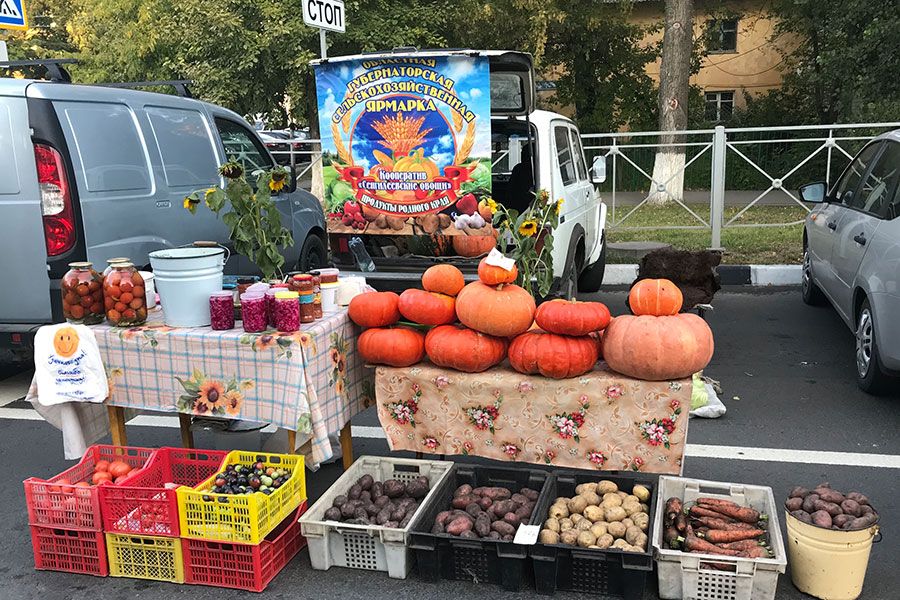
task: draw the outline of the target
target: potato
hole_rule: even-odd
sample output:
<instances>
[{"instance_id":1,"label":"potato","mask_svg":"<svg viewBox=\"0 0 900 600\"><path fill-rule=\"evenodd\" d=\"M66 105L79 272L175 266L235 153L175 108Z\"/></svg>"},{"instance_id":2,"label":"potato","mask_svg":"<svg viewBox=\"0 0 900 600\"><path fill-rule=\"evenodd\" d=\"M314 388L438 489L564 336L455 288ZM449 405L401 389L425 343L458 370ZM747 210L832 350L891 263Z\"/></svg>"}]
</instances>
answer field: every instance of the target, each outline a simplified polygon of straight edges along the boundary
<instances>
[{"instance_id":1,"label":"potato","mask_svg":"<svg viewBox=\"0 0 900 600\"><path fill-rule=\"evenodd\" d=\"M643 535L643 532L636 526L626 527L625 535L624 537L629 544L634 545L639 536Z\"/></svg>"},{"instance_id":2,"label":"potato","mask_svg":"<svg viewBox=\"0 0 900 600\"><path fill-rule=\"evenodd\" d=\"M390 498L398 498L404 495L406 491L406 485L401 481L394 479L389 479L383 483L384 494Z\"/></svg>"},{"instance_id":3,"label":"potato","mask_svg":"<svg viewBox=\"0 0 900 600\"><path fill-rule=\"evenodd\" d=\"M364 504L364 508L367 513L370 517L377 515L381 508L371 502Z\"/></svg>"},{"instance_id":4,"label":"potato","mask_svg":"<svg viewBox=\"0 0 900 600\"><path fill-rule=\"evenodd\" d=\"M629 494L621 490L620 490L616 492L617 497L618 495L624 502L624 500Z\"/></svg>"},{"instance_id":5,"label":"potato","mask_svg":"<svg viewBox=\"0 0 900 600\"><path fill-rule=\"evenodd\" d=\"M844 495L837 491L829 488L824 488L820 487L815 489L814 492L818 494L821 500L839 505L845 499Z\"/></svg>"},{"instance_id":6,"label":"potato","mask_svg":"<svg viewBox=\"0 0 900 600\"><path fill-rule=\"evenodd\" d=\"M533 510L533 506L530 502L528 504L517 509L514 513L522 522L526 521L530 519Z\"/></svg>"},{"instance_id":7,"label":"potato","mask_svg":"<svg viewBox=\"0 0 900 600\"><path fill-rule=\"evenodd\" d=\"M632 502L637 503L639 504L641 501L638 497L632 494L627 494L623 499L623 504Z\"/></svg>"},{"instance_id":8,"label":"potato","mask_svg":"<svg viewBox=\"0 0 900 600\"><path fill-rule=\"evenodd\" d=\"M606 493L603 497L601 505L608 506L621 506L623 502L621 498L617 494L613 493Z\"/></svg>"},{"instance_id":9,"label":"potato","mask_svg":"<svg viewBox=\"0 0 900 600\"><path fill-rule=\"evenodd\" d=\"M544 523L542 528L547 529L557 533L561 530L559 520L553 518L548 518Z\"/></svg>"},{"instance_id":10,"label":"potato","mask_svg":"<svg viewBox=\"0 0 900 600\"><path fill-rule=\"evenodd\" d=\"M855 517L861 516L861 505L853 499L847 498L840 505L841 509L845 514L854 516Z\"/></svg>"},{"instance_id":11,"label":"potato","mask_svg":"<svg viewBox=\"0 0 900 600\"><path fill-rule=\"evenodd\" d=\"M444 525L438 522L435 522L432 527L431 532L433 534L440 534L445 533L445 530Z\"/></svg>"},{"instance_id":12,"label":"potato","mask_svg":"<svg viewBox=\"0 0 900 600\"><path fill-rule=\"evenodd\" d=\"M571 519L567 518L559 519L560 528L560 532L564 531L574 529L574 523Z\"/></svg>"},{"instance_id":13,"label":"potato","mask_svg":"<svg viewBox=\"0 0 900 600\"><path fill-rule=\"evenodd\" d=\"M554 500L553 504L561 504L565 505L569 499L570 498L562 497L558 497Z\"/></svg>"},{"instance_id":14,"label":"potato","mask_svg":"<svg viewBox=\"0 0 900 600\"><path fill-rule=\"evenodd\" d=\"M355 501L348 501L342 505L340 509L342 516L346 519L350 518L354 518L354 514L356 509Z\"/></svg>"},{"instance_id":15,"label":"potato","mask_svg":"<svg viewBox=\"0 0 900 600\"><path fill-rule=\"evenodd\" d=\"M608 533L598 537L596 544L599 548L604 549L609 548L613 544L614 540L613 536Z\"/></svg>"},{"instance_id":16,"label":"potato","mask_svg":"<svg viewBox=\"0 0 900 600\"><path fill-rule=\"evenodd\" d=\"M558 544L560 536L558 532L548 529L544 529L539 533L538 542L546 544Z\"/></svg>"},{"instance_id":17,"label":"potato","mask_svg":"<svg viewBox=\"0 0 900 600\"><path fill-rule=\"evenodd\" d=\"M875 524L878 519L878 515L875 513L869 513L861 517L856 518L844 525L844 529L849 530L856 530L865 528Z\"/></svg>"},{"instance_id":18,"label":"potato","mask_svg":"<svg viewBox=\"0 0 900 600\"><path fill-rule=\"evenodd\" d=\"M417 480L410 482L406 485L406 493L410 497L418 500L424 498L428 493L430 489L428 483Z\"/></svg>"},{"instance_id":19,"label":"potato","mask_svg":"<svg viewBox=\"0 0 900 600\"><path fill-rule=\"evenodd\" d=\"M489 487L487 488L483 488L481 495L489 498L495 501L502 500L506 500L511 497L512 493L509 489L501 487Z\"/></svg>"},{"instance_id":20,"label":"potato","mask_svg":"<svg viewBox=\"0 0 900 600\"><path fill-rule=\"evenodd\" d=\"M578 496L587 492L596 492L598 486L598 482L590 482L588 483L583 483L576 486L575 492Z\"/></svg>"},{"instance_id":21,"label":"potato","mask_svg":"<svg viewBox=\"0 0 900 600\"><path fill-rule=\"evenodd\" d=\"M391 515L393 511L390 506L386 506L378 512L375 518L375 522L379 525L383 525L387 522L391 520Z\"/></svg>"},{"instance_id":22,"label":"potato","mask_svg":"<svg viewBox=\"0 0 900 600\"><path fill-rule=\"evenodd\" d=\"M569 517L569 510L565 504L555 504L549 508L549 517L560 519L564 518Z\"/></svg>"},{"instance_id":23,"label":"potato","mask_svg":"<svg viewBox=\"0 0 900 600\"><path fill-rule=\"evenodd\" d=\"M646 503L642 502L641 504L640 502L641 512L649 514L649 505Z\"/></svg>"},{"instance_id":24,"label":"potato","mask_svg":"<svg viewBox=\"0 0 900 600\"><path fill-rule=\"evenodd\" d=\"M650 496L650 492L648 488L640 484L634 486L632 490L632 494L638 498L640 502L649 502Z\"/></svg>"},{"instance_id":25,"label":"potato","mask_svg":"<svg viewBox=\"0 0 900 600\"><path fill-rule=\"evenodd\" d=\"M342 518L341 509L333 506L325 511L324 516L325 520L336 521L341 521Z\"/></svg>"},{"instance_id":26,"label":"potato","mask_svg":"<svg viewBox=\"0 0 900 600\"><path fill-rule=\"evenodd\" d=\"M514 513L510 512L505 514L502 519L504 521L508 523L514 527L518 527L521 521L518 516Z\"/></svg>"},{"instance_id":27,"label":"potato","mask_svg":"<svg viewBox=\"0 0 900 600\"><path fill-rule=\"evenodd\" d=\"M483 512L476 517L474 525L474 531L481 537L487 537L491 531L491 517L486 513Z\"/></svg>"},{"instance_id":28,"label":"potato","mask_svg":"<svg viewBox=\"0 0 900 600\"><path fill-rule=\"evenodd\" d=\"M560 533L560 543L570 545L577 545L578 533L574 530L568 530Z\"/></svg>"},{"instance_id":29,"label":"potato","mask_svg":"<svg viewBox=\"0 0 900 600\"><path fill-rule=\"evenodd\" d=\"M785 501L785 509L789 512L802 509L803 497L792 497Z\"/></svg>"},{"instance_id":30,"label":"potato","mask_svg":"<svg viewBox=\"0 0 900 600\"><path fill-rule=\"evenodd\" d=\"M575 529L579 531L586 531L590 529L594 524L588 519L583 519L575 524Z\"/></svg>"},{"instance_id":31,"label":"potato","mask_svg":"<svg viewBox=\"0 0 900 600\"><path fill-rule=\"evenodd\" d=\"M441 523L439 524L444 525L449 521L452 511L446 510L448 511L443 511L439 512L435 518L435 523Z\"/></svg>"},{"instance_id":32,"label":"potato","mask_svg":"<svg viewBox=\"0 0 900 600\"><path fill-rule=\"evenodd\" d=\"M584 512L584 517L592 522L596 522L604 520L605 512L603 508L599 506L592 506L587 507Z\"/></svg>"},{"instance_id":33,"label":"potato","mask_svg":"<svg viewBox=\"0 0 900 600\"><path fill-rule=\"evenodd\" d=\"M403 520L406 515L406 511L404 507L398 507L392 512L390 516L390 520L399 521Z\"/></svg>"},{"instance_id":34,"label":"potato","mask_svg":"<svg viewBox=\"0 0 900 600\"><path fill-rule=\"evenodd\" d=\"M491 529L501 534L502 536L513 535L515 534L516 528L508 523L499 519L498 521L494 521L491 525Z\"/></svg>"},{"instance_id":35,"label":"potato","mask_svg":"<svg viewBox=\"0 0 900 600\"><path fill-rule=\"evenodd\" d=\"M603 522L599 522L591 525L590 531L598 538L603 535L608 533L607 523Z\"/></svg>"},{"instance_id":36,"label":"potato","mask_svg":"<svg viewBox=\"0 0 900 600\"><path fill-rule=\"evenodd\" d=\"M637 538L633 545L639 548L643 551L647 549L648 540L648 536L642 532Z\"/></svg>"},{"instance_id":37,"label":"potato","mask_svg":"<svg viewBox=\"0 0 900 600\"><path fill-rule=\"evenodd\" d=\"M384 495L381 495L376 498L374 498L373 502L377 507L382 508L390 503L390 498Z\"/></svg>"},{"instance_id":38,"label":"potato","mask_svg":"<svg viewBox=\"0 0 900 600\"><path fill-rule=\"evenodd\" d=\"M794 511L789 513L794 517L803 522L808 524L812 524L812 522L810 514L803 510Z\"/></svg>"},{"instance_id":39,"label":"potato","mask_svg":"<svg viewBox=\"0 0 900 600\"><path fill-rule=\"evenodd\" d=\"M841 506L837 504L820 499L814 503L814 507L816 511L824 511L828 512L830 516L834 517L842 513Z\"/></svg>"},{"instance_id":40,"label":"potato","mask_svg":"<svg viewBox=\"0 0 900 600\"><path fill-rule=\"evenodd\" d=\"M618 506L613 506L605 509L605 518L607 522L621 521L628 516L627 512L622 507Z\"/></svg>"},{"instance_id":41,"label":"potato","mask_svg":"<svg viewBox=\"0 0 900 600\"><path fill-rule=\"evenodd\" d=\"M373 476L369 474L365 474L358 479L357 483L363 491L367 491L371 489L374 482Z\"/></svg>"},{"instance_id":42,"label":"potato","mask_svg":"<svg viewBox=\"0 0 900 600\"><path fill-rule=\"evenodd\" d=\"M621 549L627 552L642 552L645 550L644 549L634 545L629 545Z\"/></svg>"},{"instance_id":43,"label":"potato","mask_svg":"<svg viewBox=\"0 0 900 600\"><path fill-rule=\"evenodd\" d=\"M616 539L613 543L611 547L616 549L620 549L623 550L629 546L629 545L626 540L625 540L621 538L620 539Z\"/></svg>"},{"instance_id":44,"label":"potato","mask_svg":"<svg viewBox=\"0 0 900 600\"><path fill-rule=\"evenodd\" d=\"M801 500L810 493L807 489L801 486L795 486L789 493L789 498L800 498Z\"/></svg>"},{"instance_id":45,"label":"potato","mask_svg":"<svg viewBox=\"0 0 900 600\"><path fill-rule=\"evenodd\" d=\"M626 514L629 516L642 512L639 502L624 502L621 508L625 510Z\"/></svg>"},{"instance_id":46,"label":"potato","mask_svg":"<svg viewBox=\"0 0 900 600\"><path fill-rule=\"evenodd\" d=\"M847 523L855 518L853 515L847 514L841 514L833 517L832 521L833 527L841 528Z\"/></svg>"},{"instance_id":47,"label":"potato","mask_svg":"<svg viewBox=\"0 0 900 600\"><path fill-rule=\"evenodd\" d=\"M349 490L347 495L349 499L354 500L358 500L362 491L362 487L358 484L354 484Z\"/></svg>"},{"instance_id":48,"label":"potato","mask_svg":"<svg viewBox=\"0 0 900 600\"><path fill-rule=\"evenodd\" d=\"M446 532L449 534L458 536L465 531L471 530L474 526L474 522L469 518L460 516L454 519L446 526Z\"/></svg>"},{"instance_id":49,"label":"potato","mask_svg":"<svg viewBox=\"0 0 900 600\"><path fill-rule=\"evenodd\" d=\"M596 536L589 530L579 532L577 539L577 544L581 547L587 547L595 544L596 540Z\"/></svg>"},{"instance_id":50,"label":"potato","mask_svg":"<svg viewBox=\"0 0 900 600\"><path fill-rule=\"evenodd\" d=\"M477 503L478 498L472 494L461 496L456 497L451 500L451 507L459 509L464 509L468 506L473 503Z\"/></svg>"},{"instance_id":51,"label":"potato","mask_svg":"<svg viewBox=\"0 0 900 600\"><path fill-rule=\"evenodd\" d=\"M484 510L488 510L492 506L493 502L490 498L474 496L479 499L477 501L478 505Z\"/></svg>"},{"instance_id":52,"label":"potato","mask_svg":"<svg viewBox=\"0 0 900 600\"><path fill-rule=\"evenodd\" d=\"M454 498L462 496L467 496L472 495L472 486L468 484L461 485L454 491L453 496Z\"/></svg>"},{"instance_id":53,"label":"potato","mask_svg":"<svg viewBox=\"0 0 900 600\"><path fill-rule=\"evenodd\" d=\"M607 527L607 532L615 538L621 538L625 536L627 529L623 523L619 522L610 522Z\"/></svg>"},{"instance_id":54,"label":"potato","mask_svg":"<svg viewBox=\"0 0 900 600\"><path fill-rule=\"evenodd\" d=\"M869 505L870 503L868 498L864 495L858 492L849 492L846 496L846 498L856 501L859 505Z\"/></svg>"},{"instance_id":55,"label":"potato","mask_svg":"<svg viewBox=\"0 0 900 600\"><path fill-rule=\"evenodd\" d=\"M575 513L570 515L569 518L572 522L576 525L581 521L585 519L583 515Z\"/></svg>"},{"instance_id":56,"label":"potato","mask_svg":"<svg viewBox=\"0 0 900 600\"><path fill-rule=\"evenodd\" d=\"M627 527L631 527L635 525L633 520L629 517L629 518L624 519L620 522L623 524Z\"/></svg>"},{"instance_id":57,"label":"potato","mask_svg":"<svg viewBox=\"0 0 900 600\"><path fill-rule=\"evenodd\" d=\"M588 505L589 506L593 505L594 506L598 506L601 502L601 497L594 492L589 492L591 491L580 494L580 497L584 498Z\"/></svg>"},{"instance_id":58,"label":"potato","mask_svg":"<svg viewBox=\"0 0 900 600\"><path fill-rule=\"evenodd\" d=\"M639 513L632 516L631 518L635 525L639 527L642 531L647 532L649 525L649 515L646 513Z\"/></svg>"},{"instance_id":59,"label":"potato","mask_svg":"<svg viewBox=\"0 0 900 600\"><path fill-rule=\"evenodd\" d=\"M576 496L576 497L569 500L567 504L567 507L570 513L575 513L580 514L584 511L588 504L585 498L580 496Z\"/></svg>"},{"instance_id":60,"label":"potato","mask_svg":"<svg viewBox=\"0 0 900 600\"><path fill-rule=\"evenodd\" d=\"M616 483L608 480L602 480L598 482L596 491L600 496L604 495L608 493L614 493L618 491L618 487Z\"/></svg>"},{"instance_id":61,"label":"potato","mask_svg":"<svg viewBox=\"0 0 900 600\"><path fill-rule=\"evenodd\" d=\"M804 499L802 505L802 510L808 513L815 512L815 503L819 498L818 494L814 493L809 493Z\"/></svg>"},{"instance_id":62,"label":"potato","mask_svg":"<svg viewBox=\"0 0 900 600\"><path fill-rule=\"evenodd\" d=\"M525 488L520 489L519 493L526 497L529 501L534 502L538 501L539 495L539 491L527 487L523 487Z\"/></svg>"},{"instance_id":63,"label":"potato","mask_svg":"<svg viewBox=\"0 0 900 600\"><path fill-rule=\"evenodd\" d=\"M600 549L600 547L596 545L592 545L588 546L588 549Z\"/></svg>"},{"instance_id":64,"label":"potato","mask_svg":"<svg viewBox=\"0 0 900 600\"><path fill-rule=\"evenodd\" d=\"M833 523L831 515L827 511L823 510L817 510L810 515L814 525L825 528L831 528Z\"/></svg>"},{"instance_id":65,"label":"potato","mask_svg":"<svg viewBox=\"0 0 900 600\"><path fill-rule=\"evenodd\" d=\"M339 495L334 498L332 506L334 507L341 508L348 500L347 496L343 495Z\"/></svg>"}]
</instances>

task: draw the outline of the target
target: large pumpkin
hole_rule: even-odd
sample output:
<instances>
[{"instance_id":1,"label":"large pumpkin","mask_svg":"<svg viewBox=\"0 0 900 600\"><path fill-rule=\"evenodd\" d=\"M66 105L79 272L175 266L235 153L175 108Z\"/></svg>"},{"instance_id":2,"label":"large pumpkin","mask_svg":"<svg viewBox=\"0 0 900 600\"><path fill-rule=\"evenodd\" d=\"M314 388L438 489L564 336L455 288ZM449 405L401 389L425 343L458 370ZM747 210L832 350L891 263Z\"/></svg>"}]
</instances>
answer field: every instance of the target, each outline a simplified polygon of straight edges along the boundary
<instances>
[{"instance_id":1,"label":"large pumpkin","mask_svg":"<svg viewBox=\"0 0 900 600\"><path fill-rule=\"evenodd\" d=\"M588 372L593 368L598 359L598 347L595 339L588 336L577 337L560 335L534 330L517 336L510 345L508 353L510 364L516 371L527 374L540 374L546 377L557 379L576 377Z\"/></svg>"},{"instance_id":2,"label":"large pumpkin","mask_svg":"<svg viewBox=\"0 0 900 600\"><path fill-rule=\"evenodd\" d=\"M495 285L507 283L514 283L518 275L517 267L513 264L512 270L507 270L501 267L493 265L487 263L487 257L480 261L477 271L479 280L488 285Z\"/></svg>"},{"instance_id":3,"label":"large pumpkin","mask_svg":"<svg viewBox=\"0 0 900 600\"><path fill-rule=\"evenodd\" d=\"M369 292L355 296L351 301L348 307L348 316L356 324L366 328L388 326L397 323L401 316L398 306L400 297L394 292Z\"/></svg>"},{"instance_id":4,"label":"large pumpkin","mask_svg":"<svg viewBox=\"0 0 900 600\"><path fill-rule=\"evenodd\" d=\"M674 283L666 279L644 279L635 283L629 293L628 303L633 315L646 315L661 316L678 314L682 307L683 301L682 292Z\"/></svg>"},{"instance_id":5,"label":"large pumpkin","mask_svg":"<svg viewBox=\"0 0 900 600\"><path fill-rule=\"evenodd\" d=\"M483 371L503 361L506 356L507 344L507 339L487 335L467 328L454 325L443 325L432 329L425 337L425 350L431 362L439 366L452 368L460 371L472 373Z\"/></svg>"},{"instance_id":6,"label":"large pumpkin","mask_svg":"<svg viewBox=\"0 0 900 600\"><path fill-rule=\"evenodd\" d=\"M441 325L451 323L456 320L455 301L453 297L443 294L414 289L407 289L400 296L398 306L400 313L404 318L419 324L430 325Z\"/></svg>"},{"instance_id":7,"label":"large pumpkin","mask_svg":"<svg viewBox=\"0 0 900 600\"><path fill-rule=\"evenodd\" d=\"M603 332L603 356L612 370L639 379L661 381L688 377L706 367L713 355L714 347L713 335L709 327L703 319L691 313L668 316L617 316Z\"/></svg>"},{"instance_id":8,"label":"large pumpkin","mask_svg":"<svg viewBox=\"0 0 900 600\"><path fill-rule=\"evenodd\" d=\"M422 276L422 282L423 288L427 291L440 293L455 297L461 291L465 284L464 278L462 273L457 267L447 264L442 264L429 267Z\"/></svg>"},{"instance_id":9,"label":"large pumpkin","mask_svg":"<svg viewBox=\"0 0 900 600\"><path fill-rule=\"evenodd\" d=\"M475 257L480 256L489 252L496 246L496 240L494 236L490 235L485 236L455 235L451 236L453 248L457 255L465 257Z\"/></svg>"},{"instance_id":10,"label":"large pumpkin","mask_svg":"<svg viewBox=\"0 0 900 600\"><path fill-rule=\"evenodd\" d=\"M374 328L365 330L357 339L358 352L365 363L370 364L379 364L397 367L408 367L421 361L424 357L425 350L424 345L425 339L422 333L412 329L399 327L397 328Z\"/></svg>"},{"instance_id":11,"label":"large pumpkin","mask_svg":"<svg viewBox=\"0 0 900 600\"><path fill-rule=\"evenodd\" d=\"M475 281L465 286L457 297L456 309L460 322L472 329L491 335L502 337L511 337L527 331L532 324L535 310L535 302L531 295L521 287L512 284L500 285L495 287L489 286L479 281Z\"/></svg>"},{"instance_id":12,"label":"large pumpkin","mask_svg":"<svg viewBox=\"0 0 900 600\"><path fill-rule=\"evenodd\" d=\"M597 302L582 302L557 299L543 303L536 309L535 320L540 329L553 333L574 336L581 336L604 329L609 323L611 319L610 312L604 304Z\"/></svg>"}]
</instances>

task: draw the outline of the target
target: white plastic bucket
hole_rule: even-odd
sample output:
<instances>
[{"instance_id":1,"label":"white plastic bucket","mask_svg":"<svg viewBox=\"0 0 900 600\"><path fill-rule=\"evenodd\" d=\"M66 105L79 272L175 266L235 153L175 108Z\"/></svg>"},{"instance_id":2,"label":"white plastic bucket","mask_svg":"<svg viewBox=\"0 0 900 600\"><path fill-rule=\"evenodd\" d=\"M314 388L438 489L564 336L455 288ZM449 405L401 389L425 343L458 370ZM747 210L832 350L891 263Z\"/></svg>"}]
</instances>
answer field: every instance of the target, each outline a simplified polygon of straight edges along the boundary
<instances>
[{"instance_id":1,"label":"white plastic bucket","mask_svg":"<svg viewBox=\"0 0 900 600\"><path fill-rule=\"evenodd\" d=\"M149 253L150 261L155 277L156 288L159 294L164 313L166 325L174 327L198 327L210 325L209 295L222 290L224 264L227 259L225 247L187 247L161 250Z\"/></svg>"},{"instance_id":2,"label":"white plastic bucket","mask_svg":"<svg viewBox=\"0 0 900 600\"><path fill-rule=\"evenodd\" d=\"M154 281L154 274L149 271L138 271L144 281L146 306L149 311L156 307L156 291Z\"/></svg>"}]
</instances>

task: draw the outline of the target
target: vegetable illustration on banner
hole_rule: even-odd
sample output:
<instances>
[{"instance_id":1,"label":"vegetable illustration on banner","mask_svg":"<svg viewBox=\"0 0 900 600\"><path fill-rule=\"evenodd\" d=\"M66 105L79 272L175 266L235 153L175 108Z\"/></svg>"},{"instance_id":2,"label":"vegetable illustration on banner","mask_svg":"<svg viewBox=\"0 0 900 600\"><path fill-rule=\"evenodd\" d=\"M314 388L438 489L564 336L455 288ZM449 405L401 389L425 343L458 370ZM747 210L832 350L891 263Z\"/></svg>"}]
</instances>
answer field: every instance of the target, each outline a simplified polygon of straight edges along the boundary
<instances>
[{"instance_id":1,"label":"vegetable illustration on banner","mask_svg":"<svg viewBox=\"0 0 900 600\"><path fill-rule=\"evenodd\" d=\"M427 58L375 58L321 63L315 66L319 118L322 142L326 209L331 233L492 235L490 214L478 207L491 197L490 102L489 66L487 57L451 56Z\"/></svg>"}]
</instances>

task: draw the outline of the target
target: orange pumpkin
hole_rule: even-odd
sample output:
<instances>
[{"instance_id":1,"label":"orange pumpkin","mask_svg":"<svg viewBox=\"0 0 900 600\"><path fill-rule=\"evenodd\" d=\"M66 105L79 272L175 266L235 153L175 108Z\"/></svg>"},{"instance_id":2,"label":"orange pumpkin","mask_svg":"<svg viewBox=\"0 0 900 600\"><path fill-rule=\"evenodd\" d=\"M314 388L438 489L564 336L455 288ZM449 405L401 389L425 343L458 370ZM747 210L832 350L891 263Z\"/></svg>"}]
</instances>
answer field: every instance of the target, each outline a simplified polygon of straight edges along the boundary
<instances>
[{"instance_id":1,"label":"orange pumpkin","mask_svg":"<svg viewBox=\"0 0 900 600\"><path fill-rule=\"evenodd\" d=\"M355 296L351 301L348 307L348 316L356 324L366 328L377 327L383 327L395 324L401 317L398 307L399 297L395 292L369 292Z\"/></svg>"},{"instance_id":2,"label":"orange pumpkin","mask_svg":"<svg viewBox=\"0 0 900 600\"><path fill-rule=\"evenodd\" d=\"M645 315L662 316L678 314L682 307L683 301L682 292L674 283L666 279L644 279L635 283L629 293L628 303L633 315Z\"/></svg>"},{"instance_id":3,"label":"orange pumpkin","mask_svg":"<svg viewBox=\"0 0 900 600\"><path fill-rule=\"evenodd\" d=\"M464 278L462 273L457 267L447 264L442 264L429 267L422 276L422 285L426 291L440 293L455 297L461 291L465 284Z\"/></svg>"},{"instance_id":4,"label":"orange pumpkin","mask_svg":"<svg viewBox=\"0 0 900 600\"><path fill-rule=\"evenodd\" d=\"M565 336L536 330L521 334L512 341L509 348L509 361L513 369L524 374L540 374L545 377L560 379L576 377L588 372L593 368L598 359L598 348L596 340L588 336Z\"/></svg>"},{"instance_id":5,"label":"orange pumpkin","mask_svg":"<svg viewBox=\"0 0 900 600\"><path fill-rule=\"evenodd\" d=\"M458 255L464 257L475 257L483 255L489 252L496 246L496 236L455 235L451 236L454 252Z\"/></svg>"},{"instance_id":6,"label":"orange pumpkin","mask_svg":"<svg viewBox=\"0 0 900 600\"><path fill-rule=\"evenodd\" d=\"M480 262L477 270L480 281L488 285L495 285L507 283L514 283L518 275L518 271L515 265L509 270L493 265L487 263L487 258L483 258Z\"/></svg>"},{"instance_id":7,"label":"orange pumpkin","mask_svg":"<svg viewBox=\"0 0 900 600\"><path fill-rule=\"evenodd\" d=\"M579 302L574 299L570 301L559 299L542 303L536 310L535 321L540 328L549 332L563 335L580 336L601 330L608 326L611 319L610 312L604 304L597 302Z\"/></svg>"},{"instance_id":8,"label":"orange pumpkin","mask_svg":"<svg viewBox=\"0 0 900 600\"><path fill-rule=\"evenodd\" d=\"M466 285L457 297L457 312L460 322L472 329L491 335L502 337L512 337L529 329L533 322L535 309L535 302L531 295L521 287L511 284L502 284L495 287L477 281Z\"/></svg>"},{"instance_id":9,"label":"orange pumpkin","mask_svg":"<svg viewBox=\"0 0 900 600\"><path fill-rule=\"evenodd\" d=\"M400 327L396 328L377 328L367 329L358 337L357 346L360 356L366 364L380 364L398 367L406 367L416 364L424 358L425 350L424 344L425 340L422 333L412 329Z\"/></svg>"},{"instance_id":10,"label":"orange pumpkin","mask_svg":"<svg viewBox=\"0 0 900 600\"><path fill-rule=\"evenodd\" d=\"M463 372L474 373L483 371L503 361L506 356L507 344L506 339L487 335L467 328L454 325L443 325L433 329L426 335L425 342L426 352L431 362L439 366L452 368Z\"/></svg>"},{"instance_id":11,"label":"orange pumpkin","mask_svg":"<svg viewBox=\"0 0 900 600\"><path fill-rule=\"evenodd\" d=\"M670 316L618 316L605 330L603 336L603 354L610 368L618 372L638 379L660 381L688 377L704 368L712 358L714 350L713 334L706 322L695 314L686 313Z\"/></svg>"},{"instance_id":12,"label":"orange pumpkin","mask_svg":"<svg viewBox=\"0 0 900 600\"><path fill-rule=\"evenodd\" d=\"M401 315L406 319L423 325L441 325L451 323L456 320L455 299L445 294L430 292L417 289L407 289L400 295L398 307Z\"/></svg>"}]
</instances>

